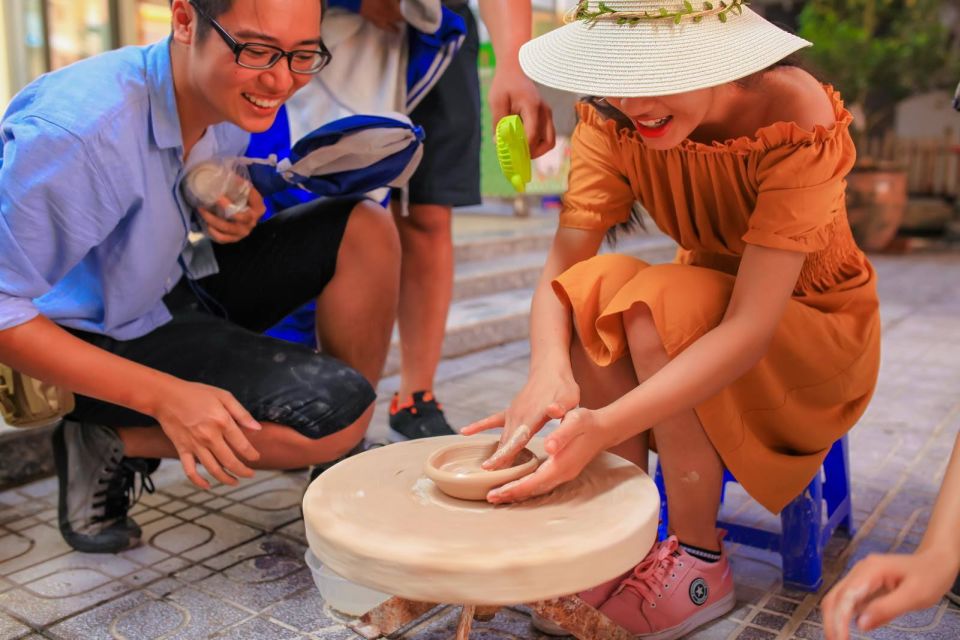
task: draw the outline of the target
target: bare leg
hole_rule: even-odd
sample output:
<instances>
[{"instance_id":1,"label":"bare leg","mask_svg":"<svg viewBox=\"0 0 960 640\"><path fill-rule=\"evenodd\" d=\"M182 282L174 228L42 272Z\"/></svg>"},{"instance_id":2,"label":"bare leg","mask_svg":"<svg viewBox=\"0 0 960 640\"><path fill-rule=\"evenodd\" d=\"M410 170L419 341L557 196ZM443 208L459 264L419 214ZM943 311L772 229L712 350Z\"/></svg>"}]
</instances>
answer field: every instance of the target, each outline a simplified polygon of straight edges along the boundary
<instances>
[{"instance_id":1,"label":"bare leg","mask_svg":"<svg viewBox=\"0 0 960 640\"><path fill-rule=\"evenodd\" d=\"M337 459L345 454L362 439L373 412L372 405L359 419L347 428L325 437L314 440L303 435L292 428L274 423L262 423L262 432L243 431L261 457L257 462L248 464L257 469L296 469ZM164 458L178 458L175 448L159 426L147 427L130 427L116 429L124 445L125 455L129 457Z\"/></svg>"},{"instance_id":2,"label":"bare leg","mask_svg":"<svg viewBox=\"0 0 960 640\"><path fill-rule=\"evenodd\" d=\"M576 381L581 390L580 405L585 408L596 409L608 405L635 388L638 384L631 361L627 358L623 358L606 367L597 366L586 352L577 335L574 335L571 347L571 363ZM609 451L636 464L644 470L648 471L648 438L646 432L622 443Z\"/></svg>"},{"instance_id":3,"label":"bare leg","mask_svg":"<svg viewBox=\"0 0 960 640\"><path fill-rule=\"evenodd\" d=\"M409 206L409 216L394 215L399 232L402 250L400 296L398 320L401 341L401 380L399 394L401 399L409 398L415 391L432 389L436 370L440 360L447 318L453 291L454 264L451 225L451 207L442 205L417 204Z\"/></svg>"},{"instance_id":4,"label":"bare leg","mask_svg":"<svg viewBox=\"0 0 960 640\"><path fill-rule=\"evenodd\" d=\"M397 298L400 251L396 231L388 213L375 203L366 201L357 205L351 213L338 254L336 273L317 301L317 322L318 340L326 352L356 369L375 386L379 380L388 349ZM262 457L252 466L264 469L298 468L337 459L352 449L363 437L373 414L372 405L354 423L332 435L313 440L286 426L264 422L262 432L244 432ZM155 426L117 429L128 457L177 458L176 450L160 428Z\"/></svg>"},{"instance_id":5,"label":"bare leg","mask_svg":"<svg viewBox=\"0 0 960 640\"><path fill-rule=\"evenodd\" d=\"M655 426L653 430L660 462L662 466L670 515L669 521L671 530L682 542L708 550L719 550L716 534L716 520L719 509L724 467L718 454L706 434L695 412L691 410L677 415ZM646 380L668 363L669 359L648 307L638 303L623 315L631 356L638 381Z\"/></svg>"},{"instance_id":6,"label":"bare leg","mask_svg":"<svg viewBox=\"0 0 960 640\"><path fill-rule=\"evenodd\" d=\"M316 308L318 341L324 352L343 361L362 373L375 388L381 376L388 351L397 302L400 252L396 233L388 212L374 203L366 201L357 205L351 213L339 252L335 275L318 299Z\"/></svg>"}]
</instances>

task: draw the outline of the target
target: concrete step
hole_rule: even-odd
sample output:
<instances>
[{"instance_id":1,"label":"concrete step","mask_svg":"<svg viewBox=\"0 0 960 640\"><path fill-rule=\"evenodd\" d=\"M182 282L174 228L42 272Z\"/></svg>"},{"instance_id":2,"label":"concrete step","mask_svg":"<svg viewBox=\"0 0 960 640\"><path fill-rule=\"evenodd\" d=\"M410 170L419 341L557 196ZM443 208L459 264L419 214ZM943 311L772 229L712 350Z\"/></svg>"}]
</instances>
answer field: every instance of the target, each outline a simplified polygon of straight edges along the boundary
<instances>
[{"instance_id":1,"label":"concrete step","mask_svg":"<svg viewBox=\"0 0 960 640\"><path fill-rule=\"evenodd\" d=\"M457 264L454 299L448 318L442 354L442 358L452 358L528 337L529 309L535 286L546 257L546 248L513 254L505 253L497 257ZM653 262L664 262L671 259L676 247L671 239L661 234L645 234L622 239L617 245L616 252L634 256ZM400 360L399 334L395 331L385 371L387 377L398 372Z\"/></svg>"}]
</instances>

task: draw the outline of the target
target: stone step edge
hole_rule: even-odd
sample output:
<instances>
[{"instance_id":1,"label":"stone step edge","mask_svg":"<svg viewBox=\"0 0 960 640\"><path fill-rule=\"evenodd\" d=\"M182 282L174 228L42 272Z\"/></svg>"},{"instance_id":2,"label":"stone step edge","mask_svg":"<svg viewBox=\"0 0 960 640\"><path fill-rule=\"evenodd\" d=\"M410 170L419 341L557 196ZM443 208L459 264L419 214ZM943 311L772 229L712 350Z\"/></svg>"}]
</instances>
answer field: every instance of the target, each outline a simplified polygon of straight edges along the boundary
<instances>
[{"instance_id":1,"label":"stone step edge","mask_svg":"<svg viewBox=\"0 0 960 640\"><path fill-rule=\"evenodd\" d=\"M487 295L502 290L535 287L545 260L545 251L541 249L512 254L505 263L498 261L497 257L458 263L455 274L453 302ZM616 252L637 257L649 256L653 252L672 250L677 246L669 237L658 235L627 239L617 245Z\"/></svg>"},{"instance_id":2,"label":"stone step edge","mask_svg":"<svg viewBox=\"0 0 960 640\"><path fill-rule=\"evenodd\" d=\"M532 287L517 287L517 288L459 301L454 301L454 305L466 302L475 304L477 300L511 292L523 292L527 302L521 306L515 304L506 309L503 314L474 321L447 324L442 354L442 358L450 358L493 347L504 343L527 338L529 333L529 301L532 300L533 291ZM398 338L395 332L385 368L385 375L390 376L396 374L399 370L400 355ZM624 251L631 256L652 258L654 253L663 253L666 258L673 250L673 245L660 244L654 247L644 247L635 252Z\"/></svg>"}]
</instances>

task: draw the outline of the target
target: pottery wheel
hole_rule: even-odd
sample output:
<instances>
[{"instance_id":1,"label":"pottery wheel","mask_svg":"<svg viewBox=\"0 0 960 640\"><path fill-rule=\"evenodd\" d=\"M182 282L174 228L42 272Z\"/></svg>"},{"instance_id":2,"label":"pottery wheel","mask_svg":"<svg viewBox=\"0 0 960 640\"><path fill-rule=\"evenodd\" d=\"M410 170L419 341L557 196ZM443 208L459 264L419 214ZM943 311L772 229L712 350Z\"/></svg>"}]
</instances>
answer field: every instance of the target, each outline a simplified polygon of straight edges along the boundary
<instances>
[{"instance_id":1,"label":"pottery wheel","mask_svg":"<svg viewBox=\"0 0 960 640\"><path fill-rule=\"evenodd\" d=\"M511 605L548 599L581 591L619 575L643 559L655 539L659 513L659 496L653 481L635 465L605 452L592 461L577 479L561 486L549 495L518 504L495 506L485 502L463 501L445 496L423 473L424 462L434 450L464 439L460 435L405 442L375 449L347 459L322 474L309 487L302 501L307 539L314 554L333 571L358 584L416 601L459 604ZM527 445L540 457L545 458L540 438Z\"/></svg>"}]
</instances>

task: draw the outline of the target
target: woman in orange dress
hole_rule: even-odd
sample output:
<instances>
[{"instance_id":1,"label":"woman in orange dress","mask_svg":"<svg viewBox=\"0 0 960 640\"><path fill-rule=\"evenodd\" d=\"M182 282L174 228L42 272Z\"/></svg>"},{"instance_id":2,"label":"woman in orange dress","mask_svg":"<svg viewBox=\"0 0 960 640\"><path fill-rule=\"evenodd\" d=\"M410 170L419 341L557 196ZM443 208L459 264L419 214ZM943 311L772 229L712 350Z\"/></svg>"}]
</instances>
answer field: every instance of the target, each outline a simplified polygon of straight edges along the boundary
<instances>
[{"instance_id":1,"label":"woman in orange dress","mask_svg":"<svg viewBox=\"0 0 960 640\"><path fill-rule=\"evenodd\" d=\"M524 46L520 59L528 75L543 84L601 98L577 106L580 120L572 139L572 165L559 226L532 305L529 381L504 412L467 427L465 434L504 426L500 449L486 464L490 468L506 465L550 417L563 419L544 444L549 457L535 474L490 493L488 500L497 503L521 500L547 492L576 476L599 451L612 450L646 468L648 446L655 441L666 484L672 538L655 546L636 570L580 595L638 637L668 640L728 611L735 605L729 568L716 527L724 467L766 508L777 513L812 480L832 444L856 423L872 395L879 367L880 325L874 271L850 234L844 202L845 177L855 162L855 149L848 131L851 119L838 94L801 69L776 63L808 43L777 28L738 3L694 5L672 0L611 0L580 3L571 23ZM630 224L635 202L680 246L674 264L653 265L621 254L596 255L607 233Z\"/></svg>"}]
</instances>

